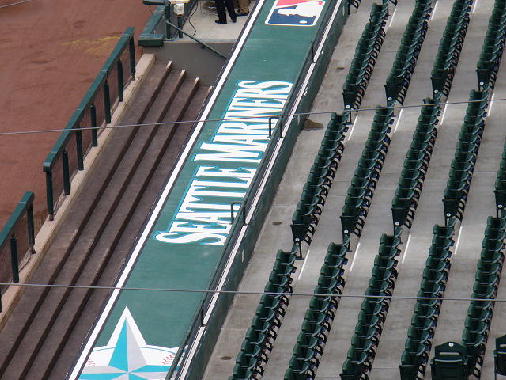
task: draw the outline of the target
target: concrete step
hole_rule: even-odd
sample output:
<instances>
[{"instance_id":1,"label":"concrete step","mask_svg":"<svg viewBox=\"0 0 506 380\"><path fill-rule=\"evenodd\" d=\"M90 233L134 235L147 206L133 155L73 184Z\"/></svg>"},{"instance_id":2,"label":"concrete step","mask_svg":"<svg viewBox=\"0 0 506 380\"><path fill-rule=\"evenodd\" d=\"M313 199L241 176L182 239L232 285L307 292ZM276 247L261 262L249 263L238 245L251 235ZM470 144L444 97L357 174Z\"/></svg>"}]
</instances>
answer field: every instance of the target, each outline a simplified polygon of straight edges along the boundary
<instances>
[{"instance_id":1,"label":"concrete step","mask_svg":"<svg viewBox=\"0 0 506 380\"><path fill-rule=\"evenodd\" d=\"M144 193L149 182L175 131L175 126L162 125L153 128L152 139L149 146L138 158L140 162L135 172L131 173L128 187L122 192L121 197L114 210L106 222L107 224L102 235L97 240L96 245L85 267L83 267L77 280L76 284L96 285L101 275L133 214L137 211L136 207ZM31 367L26 376L31 379L46 379L55 361L61 352L69 334L82 313L92 290L88 289L69 289L67 296L63 299L65 303L53 324L52 331L44 325L47 338L41 342L41 351L45 354L34 357L30 363ZM177 97L172 97L170 107L164 107L164 112L169 120L180 120L198 88L199 81L189 79L177 85ZM180 78L184 78L184 73L178 74Z\"/></svg>"},{"instance_id":2,"label":"concrete step","mask_svg":"<svg viewBox=\"0 0 506 380\"><path fill-rule=\"evenodd\" d=\"M113 286L120 271L127 259L133 245L153 206L156 202L160 189L164 186L180 152L176 147L185 146L187 140L193 129L192 124L183 128L179 128L173 136L169 145L160 160L137 206L136 211L132 214L126 227L120 236L119 241L111 255L108 263L97 282L101 286ZM105 302L110 295L110 291L102 290L96 290L91 292L85 305L87 313L82 313L75 323L63 345L62 354L57 357L52 369L45 378L54 379L62 379L76 361L82 343L93 326ZM198 117L198 113L210 89L206 87L199 86L182 119L187 120L194 120Z\"/></svg>"}]
</instances>

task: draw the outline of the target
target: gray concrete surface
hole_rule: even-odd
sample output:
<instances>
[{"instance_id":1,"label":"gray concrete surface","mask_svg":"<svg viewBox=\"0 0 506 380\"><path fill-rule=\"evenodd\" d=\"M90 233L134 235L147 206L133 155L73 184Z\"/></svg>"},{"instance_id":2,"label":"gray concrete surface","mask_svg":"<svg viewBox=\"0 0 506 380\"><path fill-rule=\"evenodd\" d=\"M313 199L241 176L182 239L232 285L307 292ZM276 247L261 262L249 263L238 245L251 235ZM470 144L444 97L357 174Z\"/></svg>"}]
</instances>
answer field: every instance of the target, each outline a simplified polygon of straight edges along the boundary
<instances>
[{"instance_id":1,"label":"gray concrete surface","mask_svg":"<svg viewBox=\"0 0 506 380\"><path fill-rule=\"evenodd\" d=\"M420 278L431 242L433 225L443 223L442 198L461 125L467 105L455 104L446 107L414 223L404 243L399 265L399 275L394 296L415 296L420 284ZM495 214L493 187L506 133L500 120L504 115L502 104L498 99L493 106L487 123L465 215L458 239L446 297L466 297L470 295L487 216ZM415 129L420 108L407 108L398 117L390 148L359 245L349 256L344 295L363 295L370 277L373 259L377 255L381 233L392 233L390 205L402 169L401 165ZM289 249L291 245L290 220L308 172L320 143L323 131L319 130L302 131L241 285L240 290L261 291L266 283L277 248ZM341 241L341 228L339 218L347 190L374 116L374 112L361 112L350 131L344 154L312 243L294 278L295 292L313 292L328 243ZM331 60L325 79L313 106L313 111L342 110L341 89L353 51L369 12L372 1L364 0L357 13L350 18ZM259 296L236 296L207 369L205 379L224 379L231 375L235 359L258 302ZM415 301L393 299L370 377L375 380L399 378L398 367ZM479 0L473 10L472 19L448 102L465 101L476 84L475 69L494 0ZM317 379L338 379L349 346L362 298L342 298L318 371ZM432 91L430 72L453 1L439 0L406 98L405 105L420 104ZM399 2L391 23L362 107L370 107L385 103L384 85L413 5L412 2ZM309 301L309 297L293 296L265 371L264 379L282 379L294 346ZM445 301L434 343L438 344L450 339L460 341L468 303ZM484 368L484 379L492 379L491 354L496 337L506 334L506 304L497 302ZM504 64L496 88L496 99L506 98L506 84L502 84ZM314 115L311 119L326 124L329 115ZM498 297L506 297L506 281L503 281Z\"/></svg>"}]
</instances>

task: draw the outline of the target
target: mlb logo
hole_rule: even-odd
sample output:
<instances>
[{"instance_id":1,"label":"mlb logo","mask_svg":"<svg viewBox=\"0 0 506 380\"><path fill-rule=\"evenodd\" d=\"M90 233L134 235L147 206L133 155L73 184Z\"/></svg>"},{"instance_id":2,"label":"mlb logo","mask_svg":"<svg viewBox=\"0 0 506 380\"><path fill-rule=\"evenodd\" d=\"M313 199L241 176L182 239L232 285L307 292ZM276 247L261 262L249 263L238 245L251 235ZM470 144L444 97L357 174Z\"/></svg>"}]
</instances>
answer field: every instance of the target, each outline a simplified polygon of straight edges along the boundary
<instances>
[{"instance_id":1,"label":"mlb logo","mask_svg":"<svg viewBox=\"0 0 506 380\"><path fill-rule=\"evenodd\" d=\"M319 17L324 6L325 2L321 0L276 0L267 18L266 24L272 25L293 26L311 26L315 25Z\"/></svg>"}]
</instances>

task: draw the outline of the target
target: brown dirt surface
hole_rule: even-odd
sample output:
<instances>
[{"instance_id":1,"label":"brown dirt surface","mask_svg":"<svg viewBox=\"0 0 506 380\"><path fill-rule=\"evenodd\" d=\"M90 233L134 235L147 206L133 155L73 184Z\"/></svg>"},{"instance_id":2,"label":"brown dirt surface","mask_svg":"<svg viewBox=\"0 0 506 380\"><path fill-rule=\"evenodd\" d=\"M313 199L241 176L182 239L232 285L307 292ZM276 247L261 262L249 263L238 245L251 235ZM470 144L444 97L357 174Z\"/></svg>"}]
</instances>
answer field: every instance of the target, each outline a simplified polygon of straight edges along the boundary
<instances>
[{"instance_id":1,"label":"brown dirt surface","mask_svg":"<svg viewBox=\"0 0 506 380\"><path fill-rule=\"evenodd\" d=\"M139 35L153 8L143 5L141 0L34 0L22 4L0 8L0 131L22 131L64 128L71 114L75 110L124 30L129 26L133 26ZM43 161L58 137L59 133L42 133L25 135L0 136L0 230L26 190L34 191L36 196L35 212L40 218L46 208L45 179L42 169ZM0 0L0 6L19 1L15 0Z\"/></svg>"}]
</instances>

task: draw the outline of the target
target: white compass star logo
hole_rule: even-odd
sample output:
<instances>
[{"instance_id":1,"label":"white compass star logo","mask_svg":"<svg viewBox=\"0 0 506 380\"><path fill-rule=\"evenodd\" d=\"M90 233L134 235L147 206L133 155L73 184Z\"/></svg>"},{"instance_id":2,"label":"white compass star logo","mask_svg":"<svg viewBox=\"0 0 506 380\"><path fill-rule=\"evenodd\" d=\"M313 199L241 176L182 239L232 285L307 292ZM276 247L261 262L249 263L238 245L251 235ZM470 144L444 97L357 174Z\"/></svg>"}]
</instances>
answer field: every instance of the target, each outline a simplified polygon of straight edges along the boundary
<instances>
[{"instance_id":1,"label":"white compass star logo","mask_svg":"<svg viewBox=\"0 0 506 380\"><path fill-rule=\"evenodd\" d=\"M125 308L107 345L102 347L95 347L83 369L79 379L84 380L127 380L158 379L163 380L168 372L172 363L172 360L178 348L171 348L147 345L135 322L128 309Z\"/></svg>"}]
</instances>

